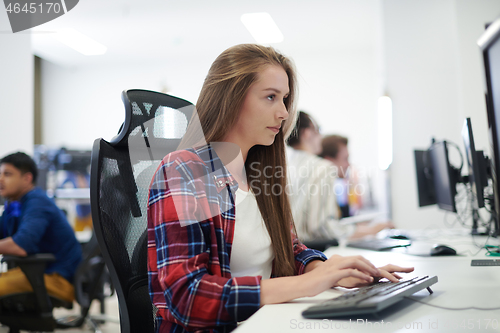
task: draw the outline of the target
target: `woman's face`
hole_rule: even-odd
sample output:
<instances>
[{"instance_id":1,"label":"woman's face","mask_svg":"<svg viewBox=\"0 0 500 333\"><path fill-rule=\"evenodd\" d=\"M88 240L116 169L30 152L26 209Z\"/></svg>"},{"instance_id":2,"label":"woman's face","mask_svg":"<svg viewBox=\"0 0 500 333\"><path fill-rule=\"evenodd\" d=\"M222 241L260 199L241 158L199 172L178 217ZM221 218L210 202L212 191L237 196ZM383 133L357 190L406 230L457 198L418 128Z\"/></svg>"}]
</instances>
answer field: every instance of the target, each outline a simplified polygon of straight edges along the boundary
<instances>
[{"instance_id":1,"label":"woman's face","mask_svg":"<svg viewBox=\"0 0 500 333\"><path fill-rule=\"evenodd\" d=\"M238 144L242 150L248 150L255 145L271 145L274 141L276 135L281 129L282 122L288 118L288 112L283 101L288 97L289 92L288 77L285 71L281 66L273 65L269 65L261 72L258 75L257 81L250 87L244 100L236 125L226 137L227 140Z\"/></svg>"}]
</instances>

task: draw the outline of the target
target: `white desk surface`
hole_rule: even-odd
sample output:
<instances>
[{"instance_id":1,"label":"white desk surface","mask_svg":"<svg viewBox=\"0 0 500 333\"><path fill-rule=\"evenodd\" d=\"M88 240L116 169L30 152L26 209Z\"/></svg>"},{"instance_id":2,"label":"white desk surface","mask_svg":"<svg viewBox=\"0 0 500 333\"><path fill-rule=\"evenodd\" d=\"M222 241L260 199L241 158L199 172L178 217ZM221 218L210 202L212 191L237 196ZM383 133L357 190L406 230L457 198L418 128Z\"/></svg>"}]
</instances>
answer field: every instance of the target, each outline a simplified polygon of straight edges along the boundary
<instances>
[{"instance_id":1,"label":"white desk surface","mask_svg":"<svg viewBox=\"0 0 500 333\"><path fill-rule=\"evenodd\" d=\"M363 332L500 332L500 309L483 311L475 310L452 310L440 309L406 299L385 310L378 318L363 316L351 319L317 320L309 320L302 317L301 312L313 304L340 295L341 291L333 289L311 298L301 298L282 304L264 306L246 321L239 325L234 332L238 333L295 332L328 332L332 331ZM431 287L434 292L431 296L425 289L411 296L421 301L438 306L454 308L480 307L485 308L500 308L500 266L484 267L471 267L471 259L492 259L484 255L485 250L481 250L476 256L478 248L474 246L472 236L465 236L466 231L436 230L410 233L413 241L412 252L427 252L434 243L446 244L456 249L459 255L442 257L423 257L405 254L405 250L398 252L377 252L343 247L329 248L325 253L328 257L334 254L347 255L362 255L378 266L390 263L402 266L415 266L415 271L404 276L409 278L415 276L438 275L438 282ZM486 237L474 237L476 244L485 244ZM498 245L499 240L490 238L487 244Z\"/></svg>"}]
</instances>

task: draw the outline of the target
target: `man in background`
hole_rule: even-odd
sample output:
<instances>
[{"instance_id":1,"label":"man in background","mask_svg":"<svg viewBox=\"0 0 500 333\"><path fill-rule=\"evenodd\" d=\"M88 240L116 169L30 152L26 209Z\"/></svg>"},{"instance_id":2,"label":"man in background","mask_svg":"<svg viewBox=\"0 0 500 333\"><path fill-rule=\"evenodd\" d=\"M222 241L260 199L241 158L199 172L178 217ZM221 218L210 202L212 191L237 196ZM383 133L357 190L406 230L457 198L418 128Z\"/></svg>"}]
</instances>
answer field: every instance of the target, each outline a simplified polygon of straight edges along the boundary
<instances>
[{"instance_id":1,"label":"man in background","mask_svg":"<svg viewBox=\"0 0 500 333\"><path fill-rule=\"evenodd\" d=\"M0 196L6 199L4 211L0 219L0 254L24 256L40 253L52 253L55 257L55 261L48 264L45 271L44 278L47 290L50 295L70 302L74 300L74 289L72 284L75 271L82 258L81 247L76 238L74 232L63 213L47 195L40 189L35 187L38 172L37 167L32 158L20 152L6 156L0 160ZM32 287L20 268L13 268L4 273L0 274L0 296L22 292L31 291Z\"/></svg>"},{"instance_id":2,"label":"man in background","mask_svg":"<svg viewBox=\"0 0 500 333\"><path fill-rule=\"evenodd\" d=\"M336 181L336 188L342 191L336 191L336 198L342 218L352 216L355 211L352 206L359 205L360 198L351 190L354 188L352 178L351 169L349 161L348 138L338 135L330 135L322 138L322 149L319 155L330 162L336 167L338 177ZM358 225L356 231L351 238L356 238L371 234L375 234L384 229L389 228L395 228L391 222L383 222L372 225Z\"/></svg>"},{"instance_id":3,"label":"man in background","mask_svg":"<svg viewBox=\"0 0 500 333\"><path fill-rule=\"evenodd\" d=\"M338 186L344 190L337 192L337 203L341 212L341 217L348 217L352 215L349 203L349 183L347 177L350 167L348 146L348 138L338 135L330 135L322 139L322 152L318 155L331 162L336 166L338 178L337 183Z\"/></svg>"}]
</instances>

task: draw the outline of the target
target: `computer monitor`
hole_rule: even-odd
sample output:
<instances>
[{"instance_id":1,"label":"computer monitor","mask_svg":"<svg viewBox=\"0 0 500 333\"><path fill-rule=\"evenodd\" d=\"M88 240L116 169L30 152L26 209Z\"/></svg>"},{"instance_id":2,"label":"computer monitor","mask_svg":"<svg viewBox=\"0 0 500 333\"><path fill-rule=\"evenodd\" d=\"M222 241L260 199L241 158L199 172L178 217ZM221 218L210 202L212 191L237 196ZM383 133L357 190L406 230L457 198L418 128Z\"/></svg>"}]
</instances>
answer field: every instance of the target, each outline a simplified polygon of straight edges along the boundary
<instances>
[{"instance_id":1,"label":"computer monitor","mask_svg":"<svg viewBox=\"0 0 500 333\"><path fill-rule=\"evenodd\" d=\"M453 212L457 212L455 199L456 191L456 186L458 179L456 170L449 164L448 150L446 141L434 142L428 150L432 168L434 188L435 189L436 201L439 208L445 210Z\"/></svg>"},{"instance_id":2,"label":"computer monitor","mask_svg":"<svg viewBox=\"0 0 500 333\"><path fill-rule=\"evenodd\" d=\"M83 150L69 150L62 148L59 153L57 157L57 161L56 166L57 170L73 171L77 172L88 175L91 161L91 151Z\"/></svg>"},{"instance_id":3,"label":"computer monitor","mask_svg":"<svg viewBox=\"0 0 500 333\"><path fill-rule=\"evenodd\" d=\"M487 160L482 151L476 151L475 146L471 122L471 118L466 118L462 131L462 135L464 142L466 157L469 169L469 181L471 185L471 190L473 194L473 201L472 199L473 208L478 209L484 207L484 189L488 184L488 177Z\"/></svg>"},{"instance_id":4,"label":"computer monitor","mask_svg":"<svg viewBox=\"0 0 500 333\"><path fill-rule=\"evenodd\" d=\"M493 188L496 216L495 234L498 235L500 228L498 215L500 211L500 133L499 132L500 128L500 17L491 23L477 42L481 50L484 68L485 87L485 91L489 131L489 139L491 146L491 155L490 159L491 167L491 174L493 182Z\"/></svg>"},{"instance_id":5,"label":"computer monitor","mask_svg":"<svg viewBox=\"0 0 500 333\"><path fill-rule=\"evenodd\" d=\"M414 150L415 163L416 169L418 194L419 206L422 207L437 204L436 198L431 164L429 154L427 150Z\"/></svg>"},{"instance_id":6,"label":"computer monitor","mask_svg":"<svg viewBox=\"0 0 500 333\"><path fill-rule=\"evenodd\" d=\"M36 186L40 188L46 192L48 188L49 175L50 171L56 171L56 159L60 149L50 149L44 145L35 145L34 150L33 159L37 165L38 173L37 181Z\"/></svg>"}]
</instances>

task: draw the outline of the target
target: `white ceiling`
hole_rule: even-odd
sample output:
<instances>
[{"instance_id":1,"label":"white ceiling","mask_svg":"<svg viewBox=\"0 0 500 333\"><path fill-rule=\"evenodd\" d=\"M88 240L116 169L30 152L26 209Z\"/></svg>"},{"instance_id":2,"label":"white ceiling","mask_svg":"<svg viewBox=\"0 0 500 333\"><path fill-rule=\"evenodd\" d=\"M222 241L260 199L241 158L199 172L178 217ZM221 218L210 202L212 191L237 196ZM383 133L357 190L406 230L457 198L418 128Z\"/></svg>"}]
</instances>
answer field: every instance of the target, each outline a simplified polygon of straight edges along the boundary
<instances>
[{"instance_id":1,"label":"white ceiling","mask_svg":"<svg viewBox=\"0 0 500 333\"><path fill-rule=\"evenodd\" d=\"M81 0L74 9L62 16L37 28L31 34L34 53L43 58L60 65L73 67L118 64L156 63L180 59L209 57L210 61L229 46L241 43L254 42L253 38L240 21L241 14L255 12L269 12L285 36L284 42L273 45L289 55L298 52L329 52L333 50L359 48L372 48L378 40L378 26L380 19L378 0L275 0L232 1L226 0L184 0L180 1L150 0ZM66 28L74 28L108 47L107 53L99 56L84 56L57 41L54 37L57 31Z\"/></svg>"}]
</instances>

